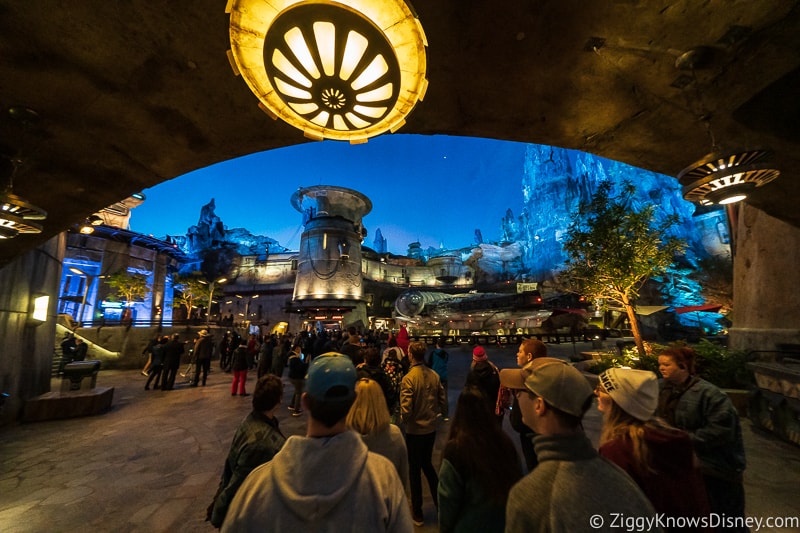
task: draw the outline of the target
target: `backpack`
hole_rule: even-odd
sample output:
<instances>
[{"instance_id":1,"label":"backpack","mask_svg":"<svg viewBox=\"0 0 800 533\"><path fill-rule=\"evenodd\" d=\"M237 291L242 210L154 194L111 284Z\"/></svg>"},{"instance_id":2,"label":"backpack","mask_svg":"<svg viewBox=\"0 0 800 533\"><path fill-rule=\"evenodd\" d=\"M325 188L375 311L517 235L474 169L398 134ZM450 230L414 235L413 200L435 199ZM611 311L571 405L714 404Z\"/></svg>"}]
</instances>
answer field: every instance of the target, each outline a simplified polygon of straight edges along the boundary
<instances>
[{"instance_id":1,"label":"backpack","mask_svg":"<svg viewBox=\"0 0 800 533\"><path fill-rule=\"evenodd\" d=\"M382 365L384 373L386 377L388 388L387 401L390 413L399 400L400 392L403 376L402 368L399 362L390 358L387 358Z\"/></svg>"}]
</instances>

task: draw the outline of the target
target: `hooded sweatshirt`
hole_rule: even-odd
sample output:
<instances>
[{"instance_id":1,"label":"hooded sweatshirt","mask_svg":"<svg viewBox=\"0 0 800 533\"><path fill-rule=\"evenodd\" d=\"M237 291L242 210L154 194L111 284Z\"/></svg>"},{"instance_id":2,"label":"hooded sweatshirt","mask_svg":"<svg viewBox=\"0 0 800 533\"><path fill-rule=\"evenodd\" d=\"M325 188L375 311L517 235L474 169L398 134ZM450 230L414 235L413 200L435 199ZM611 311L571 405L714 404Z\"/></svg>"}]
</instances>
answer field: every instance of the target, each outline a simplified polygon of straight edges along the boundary
<instances>
[{"instance_id":1,"label":"hooded sweatshirt","mask_svg":"<svg viewBox=\"0 0 800 533\"><path fill-rule=\"evenodd\" d=\"M268 531L297 533L301 531L328 532L412 532L413 526L403 487L393 464L386 458L369 451L356 432L347 431L330 437L289 437L284 446L272 461L254 470L241 486L232 502L222 527L223 532L257 532Z\"/></svg>"}]
</instances>

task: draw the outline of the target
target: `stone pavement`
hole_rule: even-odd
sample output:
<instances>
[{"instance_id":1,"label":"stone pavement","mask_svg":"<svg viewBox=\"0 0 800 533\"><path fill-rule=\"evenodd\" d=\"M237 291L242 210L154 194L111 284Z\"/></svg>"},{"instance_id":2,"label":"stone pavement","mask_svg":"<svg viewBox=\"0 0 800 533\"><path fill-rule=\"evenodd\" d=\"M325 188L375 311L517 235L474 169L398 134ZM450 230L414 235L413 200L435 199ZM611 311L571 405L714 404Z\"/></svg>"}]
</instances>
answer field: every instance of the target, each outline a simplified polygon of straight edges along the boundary
<instances>
[{"instance_id":1,"label":"stone pavement","mask_svg":"<svg viewBox=\"0 0 800 533\"><path fill-rule=\"evenodd\" d=\"M135 532L211 532L215 529L204 521L205 511L214 493L235 427L251 408L251 397L230 397L231 375L220 371L215 361L207 387L190 388L183 382L173 391L143 390L145 379L138 371L101 371L96 385L115 388L112 410L98 416L24 424L0 429L0 533L46 532ZM800 471L800 448L754 430L745 419L743 426L749 463L745 476L748 516L758 517L800 516L800 501L797 490ZM452 411L471 359L471 348L451 347L449 398ZM293 417L283 408L278 416L285 435L305 433L305 417ZM514 367L516 347L500 348L488 348L489 357L501 368ZM551 355L565 357L589 349L587 344L549 345ZM435 512L424 482L426 524L417 531L437 531ZM600 424L599 412L592 408L585 421L586 430L596 440ZM443 421L435 449L434 464L438 466L447 428ZM283 405L287 405L293 389L287 381ZM253 376L247 381L252 392ZM764 528L760 531L790 531ZM53 391L60 385L54 381Z\"/></svg>"}]
</instances>

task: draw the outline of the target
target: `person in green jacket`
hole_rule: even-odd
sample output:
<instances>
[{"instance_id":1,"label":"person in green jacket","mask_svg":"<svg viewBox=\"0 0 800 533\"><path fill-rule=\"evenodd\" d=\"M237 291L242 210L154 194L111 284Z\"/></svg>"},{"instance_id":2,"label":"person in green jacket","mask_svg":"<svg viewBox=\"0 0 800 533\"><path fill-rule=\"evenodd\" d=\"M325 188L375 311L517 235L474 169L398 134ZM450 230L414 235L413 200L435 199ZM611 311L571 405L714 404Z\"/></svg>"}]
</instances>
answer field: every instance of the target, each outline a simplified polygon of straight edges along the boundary
<instances>
[{"instance_id":1,"label":"person in green jacket","mask_svg":"<svg viewBox=\"0 0 800 533\"><path fill-rule=\"evenodd\" d=\"M207 511L207 519L217 528L221 527L231 503L239 487L255 468L271 460L284 445L286 438L280 430L275 413L279 406L284 389L282 380L276 376L268 374L258 379L252 399L253 409L242 422L235 432L224 467L217 493Z\"/></svg>"}]
</instances>

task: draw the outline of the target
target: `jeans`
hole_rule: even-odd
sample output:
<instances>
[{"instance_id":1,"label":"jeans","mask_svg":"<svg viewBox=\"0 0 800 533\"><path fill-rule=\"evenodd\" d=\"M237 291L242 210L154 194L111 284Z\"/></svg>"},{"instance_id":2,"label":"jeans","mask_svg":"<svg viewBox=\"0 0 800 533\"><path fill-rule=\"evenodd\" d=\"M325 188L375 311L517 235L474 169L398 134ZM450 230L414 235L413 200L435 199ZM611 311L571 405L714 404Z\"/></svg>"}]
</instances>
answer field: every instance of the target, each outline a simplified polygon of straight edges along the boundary
<instances>
[{"instance_id":1,"label":"jeans","mask_svg":"<svg viewBox=\"0 0 800 533\"><path fill-rule=\"evenodd\" d=\"M196 361L195 369L195 373L193 383L195 385L197 385L200 379L201 370L202 372L202 383L205 387L206 384L207 376L210 370L210 366L211 362L210 359L200 359Z\"/></svg>"},{"instance_id":2,"label":"jeans","mask_svg":"<svg viewBox=\"0 0 800 533\"><path fill-rule=\"evenodd\" d=\"M159 364L153 364L150 369L150 373L147 381L145 387L149 389L150 385L154 378L155 378L154 388L158 389L160 387L163 365Z\"/></svg>"},{"instance_id":3,"label":"jeans","mask_svg":"<svg viewBox=\"0 0 800 533\"><path fill-rule=\"evenodd\" d=\"M412 511L417 515L422 515L422 482L421 475L424 471L434 503L438 507L437 493L438 487L438 474L432 463L432 455L437 433L433 433L419 435L415 434L406 434L406 440L409 462L409 475Z\"/></svg>"},{"instance_id":4,"label":"jeans","mask_svg":"<svg viewBox=\"0 0 800 533\"><path fill-rule=\"evenodd\" d=\"M302 410L301 399L304 387L305 379L290 379L290 380L294 387L294 392L291 403L291 407L297 412L299 412Z\"/></svg>"}]
</instances>

